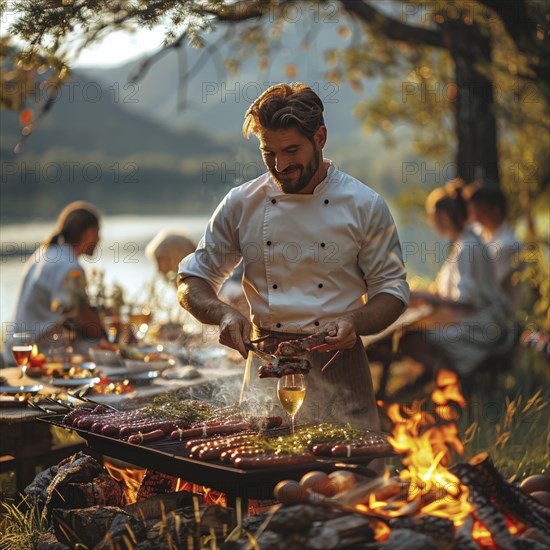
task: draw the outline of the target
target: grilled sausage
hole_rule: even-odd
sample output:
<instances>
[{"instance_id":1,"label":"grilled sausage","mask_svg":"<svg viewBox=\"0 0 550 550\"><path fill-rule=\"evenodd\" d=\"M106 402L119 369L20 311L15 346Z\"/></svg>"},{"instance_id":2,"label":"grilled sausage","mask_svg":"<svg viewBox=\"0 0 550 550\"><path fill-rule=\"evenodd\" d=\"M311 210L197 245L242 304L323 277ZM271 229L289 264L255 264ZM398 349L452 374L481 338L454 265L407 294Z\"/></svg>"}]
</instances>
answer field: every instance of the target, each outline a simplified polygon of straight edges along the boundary
<instances>
[{"instance_id":1,"label":"grilled sausage","mask_svg":"<svg viewBox=\"0 0 550 550\"><path fill-rule=\"evenodd\" d=\"M332 445L327 444L323 443L319 443L312 446L312 453L317 456L329 456L331 455L331 451Z\"/></svg>"},{"instance_id":2,"label":"grilled sausage","mask_svg":"<svg viewBox=\"0 0 550 550\"><path fill-rule=\"evenodd\" d=\"M379 443L366 446L355 446L343 444L336 444L331 449L331 455L337 457L367 456L387 453L392 451L392 446L388 443Z\"/></svg>"},{"instance_id":3,"label":"grilled sausage","mask_svg":"<svg viewBox=\"0 0 550 550\"><path fill-rule=\"evenodd\" d=\"M174 430L175 426L172 421L162 421L155 420L142 423L129 425L122 427L119 431L119 436L124 437L140 432L144 433L145 432L155 430L162 430L165 434L169 434Z\"/></svg>"},{"instance_id":4,"label":"grilled sausage","mask_svg":"<svg viewBox=\"0 0 550 550\"><path fill-rule=\"evenodd\" d=\"M287 455L263 454L258 456L248 457L237 457L234 462L234 466L245 469L251 469L272 468L289 466L307 463L313 461L314 457L308 454L300 455Z\"/></svg>"},{"instance_id":5,"label":"grilled sausage","mask_svg":"<svg viewBox=\"0 0 550 550\"><path fill-rule=\"evenodd\" d=\"M138 445L144 443L158 440L163 439L167 434L161 429L157 429L152 431L145 433L138 432L138 433L132 435L128 438L128 442L134 444Z\"/></svg>"}]
</instances>

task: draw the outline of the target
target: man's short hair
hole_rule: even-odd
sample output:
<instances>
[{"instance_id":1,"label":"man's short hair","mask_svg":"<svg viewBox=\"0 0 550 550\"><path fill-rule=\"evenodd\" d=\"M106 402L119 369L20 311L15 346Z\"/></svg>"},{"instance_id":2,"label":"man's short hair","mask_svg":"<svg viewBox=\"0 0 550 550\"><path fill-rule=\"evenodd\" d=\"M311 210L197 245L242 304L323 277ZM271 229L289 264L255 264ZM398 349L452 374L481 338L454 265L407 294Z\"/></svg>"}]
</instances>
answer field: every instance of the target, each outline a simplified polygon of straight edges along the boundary
<instances>
[{"instance_id":1,"label":"man's short hair","mask_svg":"<svg viewBox=\"0 0 550 550\"><path fill-rule=\"evenodd\" d=\"M290 84L279 84L272 86L259 96L246 112L243 127L243 135L248 138L251 132L256 135L263 129L274 130L285 130L289 128L295 128L303 135L311 140L319 128L324 125L323 111L324 107L320 98L308 85L300 83L292 83Z\"/></svg>"}]
</instances>

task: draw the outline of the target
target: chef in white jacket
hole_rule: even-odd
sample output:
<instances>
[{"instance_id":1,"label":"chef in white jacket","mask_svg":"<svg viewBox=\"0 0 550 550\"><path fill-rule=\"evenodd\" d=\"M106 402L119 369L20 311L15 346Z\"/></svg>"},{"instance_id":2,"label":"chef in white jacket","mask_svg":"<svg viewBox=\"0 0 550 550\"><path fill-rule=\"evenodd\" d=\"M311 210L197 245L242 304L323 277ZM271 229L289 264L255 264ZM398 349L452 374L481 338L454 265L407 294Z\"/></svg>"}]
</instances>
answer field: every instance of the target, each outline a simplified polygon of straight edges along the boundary
<instances>
[{"instance_id":1,"label":"chef in white jacket","mask_svg":"<svg viewBox=\"0 0 550 550\"><path fill-rule=\"evenodd\" d=\"M261 387L273 384L274 380L258 380L256 369L259 363L254 353L249 355L246 346L252 337L271 335L267 349L273 349L279 341L323 331L329 331L323 349L308 354L314 368L307 376L307 394L298 419L302 421L348 421L359 427L378 429L379 422L367 358L359 336L377 333L396 320L408 304L409 292L399 239L393 219L382 197L367 186L336 168L323 154L327 133L323 118L323 105L319 97L305 84L280 84L271 87L254 102L246 113L243 134L256 134L268 172L259 177L232 189L217 207L195 252L184 258L178 268L179 303L202 323L219 325L221 343L237 350L248 360L242 395L253 397ZM220 287L242 258L244 267L243 289L250 306L250 320L216 297ZM319 370L337 350L343 350L323 374Z\"/></svg>"}]
</instances>

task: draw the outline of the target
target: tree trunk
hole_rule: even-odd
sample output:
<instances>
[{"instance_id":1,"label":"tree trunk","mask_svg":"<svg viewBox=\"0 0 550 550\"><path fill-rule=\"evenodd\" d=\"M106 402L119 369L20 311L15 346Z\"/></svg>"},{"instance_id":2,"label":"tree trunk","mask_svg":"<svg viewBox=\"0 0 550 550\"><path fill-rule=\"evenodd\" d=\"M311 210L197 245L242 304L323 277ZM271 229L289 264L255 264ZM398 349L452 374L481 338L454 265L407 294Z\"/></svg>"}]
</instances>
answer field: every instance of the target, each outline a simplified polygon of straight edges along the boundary
<instances>
[{"instance_id":1,"label":"tree trunk","mask_svg":"<svg viewBox=\"0 0 550 550\"><path fill-rule=\"evenodd\" d=\"M484 76L483 69L491 63L491 46L490 39L482 34L475 24L468 25L460 21L451 21L444 24L444 31L447 35L449 50L455 63L457 93L455 117L458 148L456 157L457 167L457 176L467 183L477 180L483 180L487 185L500 186L495 113L492 82Z\"/></svg>"}]
</instances>

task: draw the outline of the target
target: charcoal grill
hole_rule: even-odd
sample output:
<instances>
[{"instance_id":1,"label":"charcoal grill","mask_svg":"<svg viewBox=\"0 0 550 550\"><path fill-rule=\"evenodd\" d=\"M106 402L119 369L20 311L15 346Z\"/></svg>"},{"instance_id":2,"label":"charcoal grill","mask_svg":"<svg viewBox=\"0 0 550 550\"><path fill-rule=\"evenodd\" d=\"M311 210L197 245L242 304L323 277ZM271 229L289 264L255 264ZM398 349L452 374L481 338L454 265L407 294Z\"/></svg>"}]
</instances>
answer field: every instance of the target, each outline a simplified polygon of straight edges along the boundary
<instances>
[{"instance_id":1,"label":"charcoal grill","mask_svg":"<svg viewBox=\"0 0 550 550\"><path fill-rule=\"evenodd\" d=\"M243 511L247 510L248 499L272 499L274 486L280 481L286 479L299 480L303 474L314 469L329 472L340 469L337 464L345 463L366 466L374 459L393 456L389 453L362 457L342 458L320 457L321 460L289 466L282 466L262 469L246 470L218 461L209 462L191 458L183 442L168 439L136 445L117 439L74 427L70 427L63 423L63 415L51 415L38 418L39 420L65 429L74 431L84 438L91 449L101 454L127 462L142 468L147 468L225 493L227 498L228 506L235 507L239 496ZM275 436L281 434L281 429L273 431Z\"/></svg>"}]
</instances>

